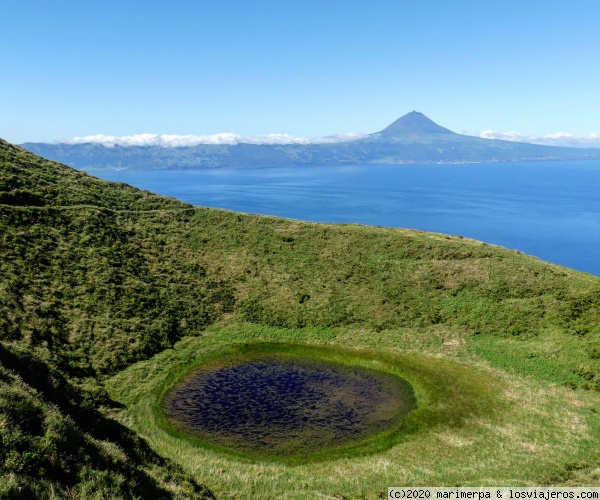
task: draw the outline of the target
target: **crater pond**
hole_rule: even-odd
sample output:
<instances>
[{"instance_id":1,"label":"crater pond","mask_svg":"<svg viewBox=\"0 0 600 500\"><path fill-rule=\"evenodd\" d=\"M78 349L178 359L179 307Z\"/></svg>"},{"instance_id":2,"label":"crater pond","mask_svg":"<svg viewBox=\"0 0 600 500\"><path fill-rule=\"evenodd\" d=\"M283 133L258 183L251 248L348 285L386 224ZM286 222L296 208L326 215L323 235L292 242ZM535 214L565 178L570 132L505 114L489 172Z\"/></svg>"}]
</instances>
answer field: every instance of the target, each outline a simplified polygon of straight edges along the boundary
<instances>
[{"instance_id":1,"label":"crater pond","mask_svg":"<svg viewBox=\"0 0 600 500\"><path fill-rule=\"evenodd\" d=\"M171 426L184 435L205 443L256 456L301 456L360 442L372 436L399 428L405 415L415 407L415 401L410 384L397 376L363 368L326 361L271 353L240 356L226 356L206 363L190 371L166 393L162 401L162 409Z\"/></svg>"},{"instance_id":2,"label":"crater pond","mask_svg":"<svg viewBox=\"0 0 600 500\"><path fill-rule=\"evenodd\" d=\"M522 251L548 261L600 276L600 260L597 255L600 243L600 162L591 160L480 164L390 165L370 165L346 167L333 166L251 169L112 171L96 171L90 172L110 180L120 181L198 205L319 222L352 223L410 228L459 235Z\"/></svg>"}]
</instances>

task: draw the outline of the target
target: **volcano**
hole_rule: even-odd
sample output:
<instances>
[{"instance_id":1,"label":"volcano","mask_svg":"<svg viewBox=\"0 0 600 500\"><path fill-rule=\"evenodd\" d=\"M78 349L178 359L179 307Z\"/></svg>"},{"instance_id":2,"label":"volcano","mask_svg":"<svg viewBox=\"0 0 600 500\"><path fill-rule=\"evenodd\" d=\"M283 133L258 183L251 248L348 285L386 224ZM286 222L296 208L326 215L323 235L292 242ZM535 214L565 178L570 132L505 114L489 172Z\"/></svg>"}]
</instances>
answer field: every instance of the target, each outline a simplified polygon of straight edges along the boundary
<instances>
[{"instance_id":1,"label":"volcano","mask_svg":"<svg viewBox=\"0 0 600 500\"><path fill-rule=\"evenodd\" d=\"M406 136L429 134L450 134L459 135L437 124L422 113L416 111L412 111L398 119L382 130L372 135L380 138L389 139Z\"/></svg>"}]
</instances>

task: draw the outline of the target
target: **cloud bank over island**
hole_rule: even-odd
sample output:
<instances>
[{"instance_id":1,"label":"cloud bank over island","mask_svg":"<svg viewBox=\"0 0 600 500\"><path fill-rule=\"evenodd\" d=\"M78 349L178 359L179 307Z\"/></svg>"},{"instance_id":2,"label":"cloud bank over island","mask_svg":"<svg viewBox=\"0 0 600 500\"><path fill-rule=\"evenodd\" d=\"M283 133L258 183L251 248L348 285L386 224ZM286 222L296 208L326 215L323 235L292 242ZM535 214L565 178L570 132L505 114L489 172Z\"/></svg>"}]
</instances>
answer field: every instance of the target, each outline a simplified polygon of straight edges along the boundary
<instances>
[{"instance_id":1,"label":"cloud bank over island","mask_svg":"<svg viewBox=\"0 0 600 500\"><path fill-rule=\"evenodd\" d=\"M161 135L145 133L126 136L118 136L99 134L65 139L57 142L64 144L98 144L107 147L126 146L138 146L145 147L156 146L168 148L181 147L191 147L201 145L235 145L239 144L272 145L286 145L297 144L301 145L320 144L330 144L351 141L367 137L367 134L347 133L323 137L306 137L287 134L273 134L253 136L243 136L233 133L221 133L210 135L173 135L165 134Z\"/></svg>"},{"instance_id":2,"label":"cloud bank over island","mask_svg":"<svg viewBox=\"0 0 600 500\"><path fill-rule=\"evenodd\" d=\"M527 143L552 146L588 148L600 148L600 133L591 133L584 136L577 136L564 132L560 132L552 133L541 136L536 136L521 134L517 132L498 132L491 130L485 130L479 134L479 137L487 139L494 139L515 142Z\"/></svg>"}]
</instances>

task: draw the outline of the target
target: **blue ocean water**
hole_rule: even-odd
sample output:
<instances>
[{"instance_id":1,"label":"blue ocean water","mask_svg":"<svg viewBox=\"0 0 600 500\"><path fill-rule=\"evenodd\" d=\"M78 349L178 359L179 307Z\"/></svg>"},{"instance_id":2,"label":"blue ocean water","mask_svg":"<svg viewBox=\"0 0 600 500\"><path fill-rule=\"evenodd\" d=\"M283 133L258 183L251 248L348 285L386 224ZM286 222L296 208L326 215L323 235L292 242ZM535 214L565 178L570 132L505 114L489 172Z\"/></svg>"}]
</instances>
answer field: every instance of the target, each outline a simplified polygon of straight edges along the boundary
<instances>
[{"instance_id":1,"label":"blue ocean water","mask_svg":"<svg viewBox=\"0 0 600 500\"><path fill-rule=\"evenodd\" d=\"M319 222L352 223L411 228L463 236L522 251L548 261L600 276L600 161L572 161L481 164L381 165L247 169L118 171L90 172L109 180L119 181L198 205Z\"/></svg>"}]
</instances>

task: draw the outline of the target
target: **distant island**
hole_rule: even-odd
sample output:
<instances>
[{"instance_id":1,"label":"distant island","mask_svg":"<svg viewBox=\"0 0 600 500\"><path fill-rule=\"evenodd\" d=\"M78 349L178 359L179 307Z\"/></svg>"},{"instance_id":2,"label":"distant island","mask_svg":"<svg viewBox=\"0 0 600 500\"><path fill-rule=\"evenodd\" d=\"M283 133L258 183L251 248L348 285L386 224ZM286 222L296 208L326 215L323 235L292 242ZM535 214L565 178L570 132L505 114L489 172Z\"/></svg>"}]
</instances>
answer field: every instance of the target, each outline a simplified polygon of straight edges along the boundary
<instances>
[{"instance_id":1,"label":"distant island","mask_svg":"<svg viewBox=\"0 0 600 500\"><path fill-rule=\"evenodd\" d=\"M25 143L20 146L34 153L79 169L88 170L145 170L168 169L235 168L255 168L280 166L321 165L390 164L431 163L478 163L600 159L600 149L585 149L520 143L462 135L440 126L421 113L414 111L403 116L382 130L362 138L344 142L315 144L204 144L182 147L142 146L117 146L109 147L96 143Z\"/></svg>"}]
</instances>

